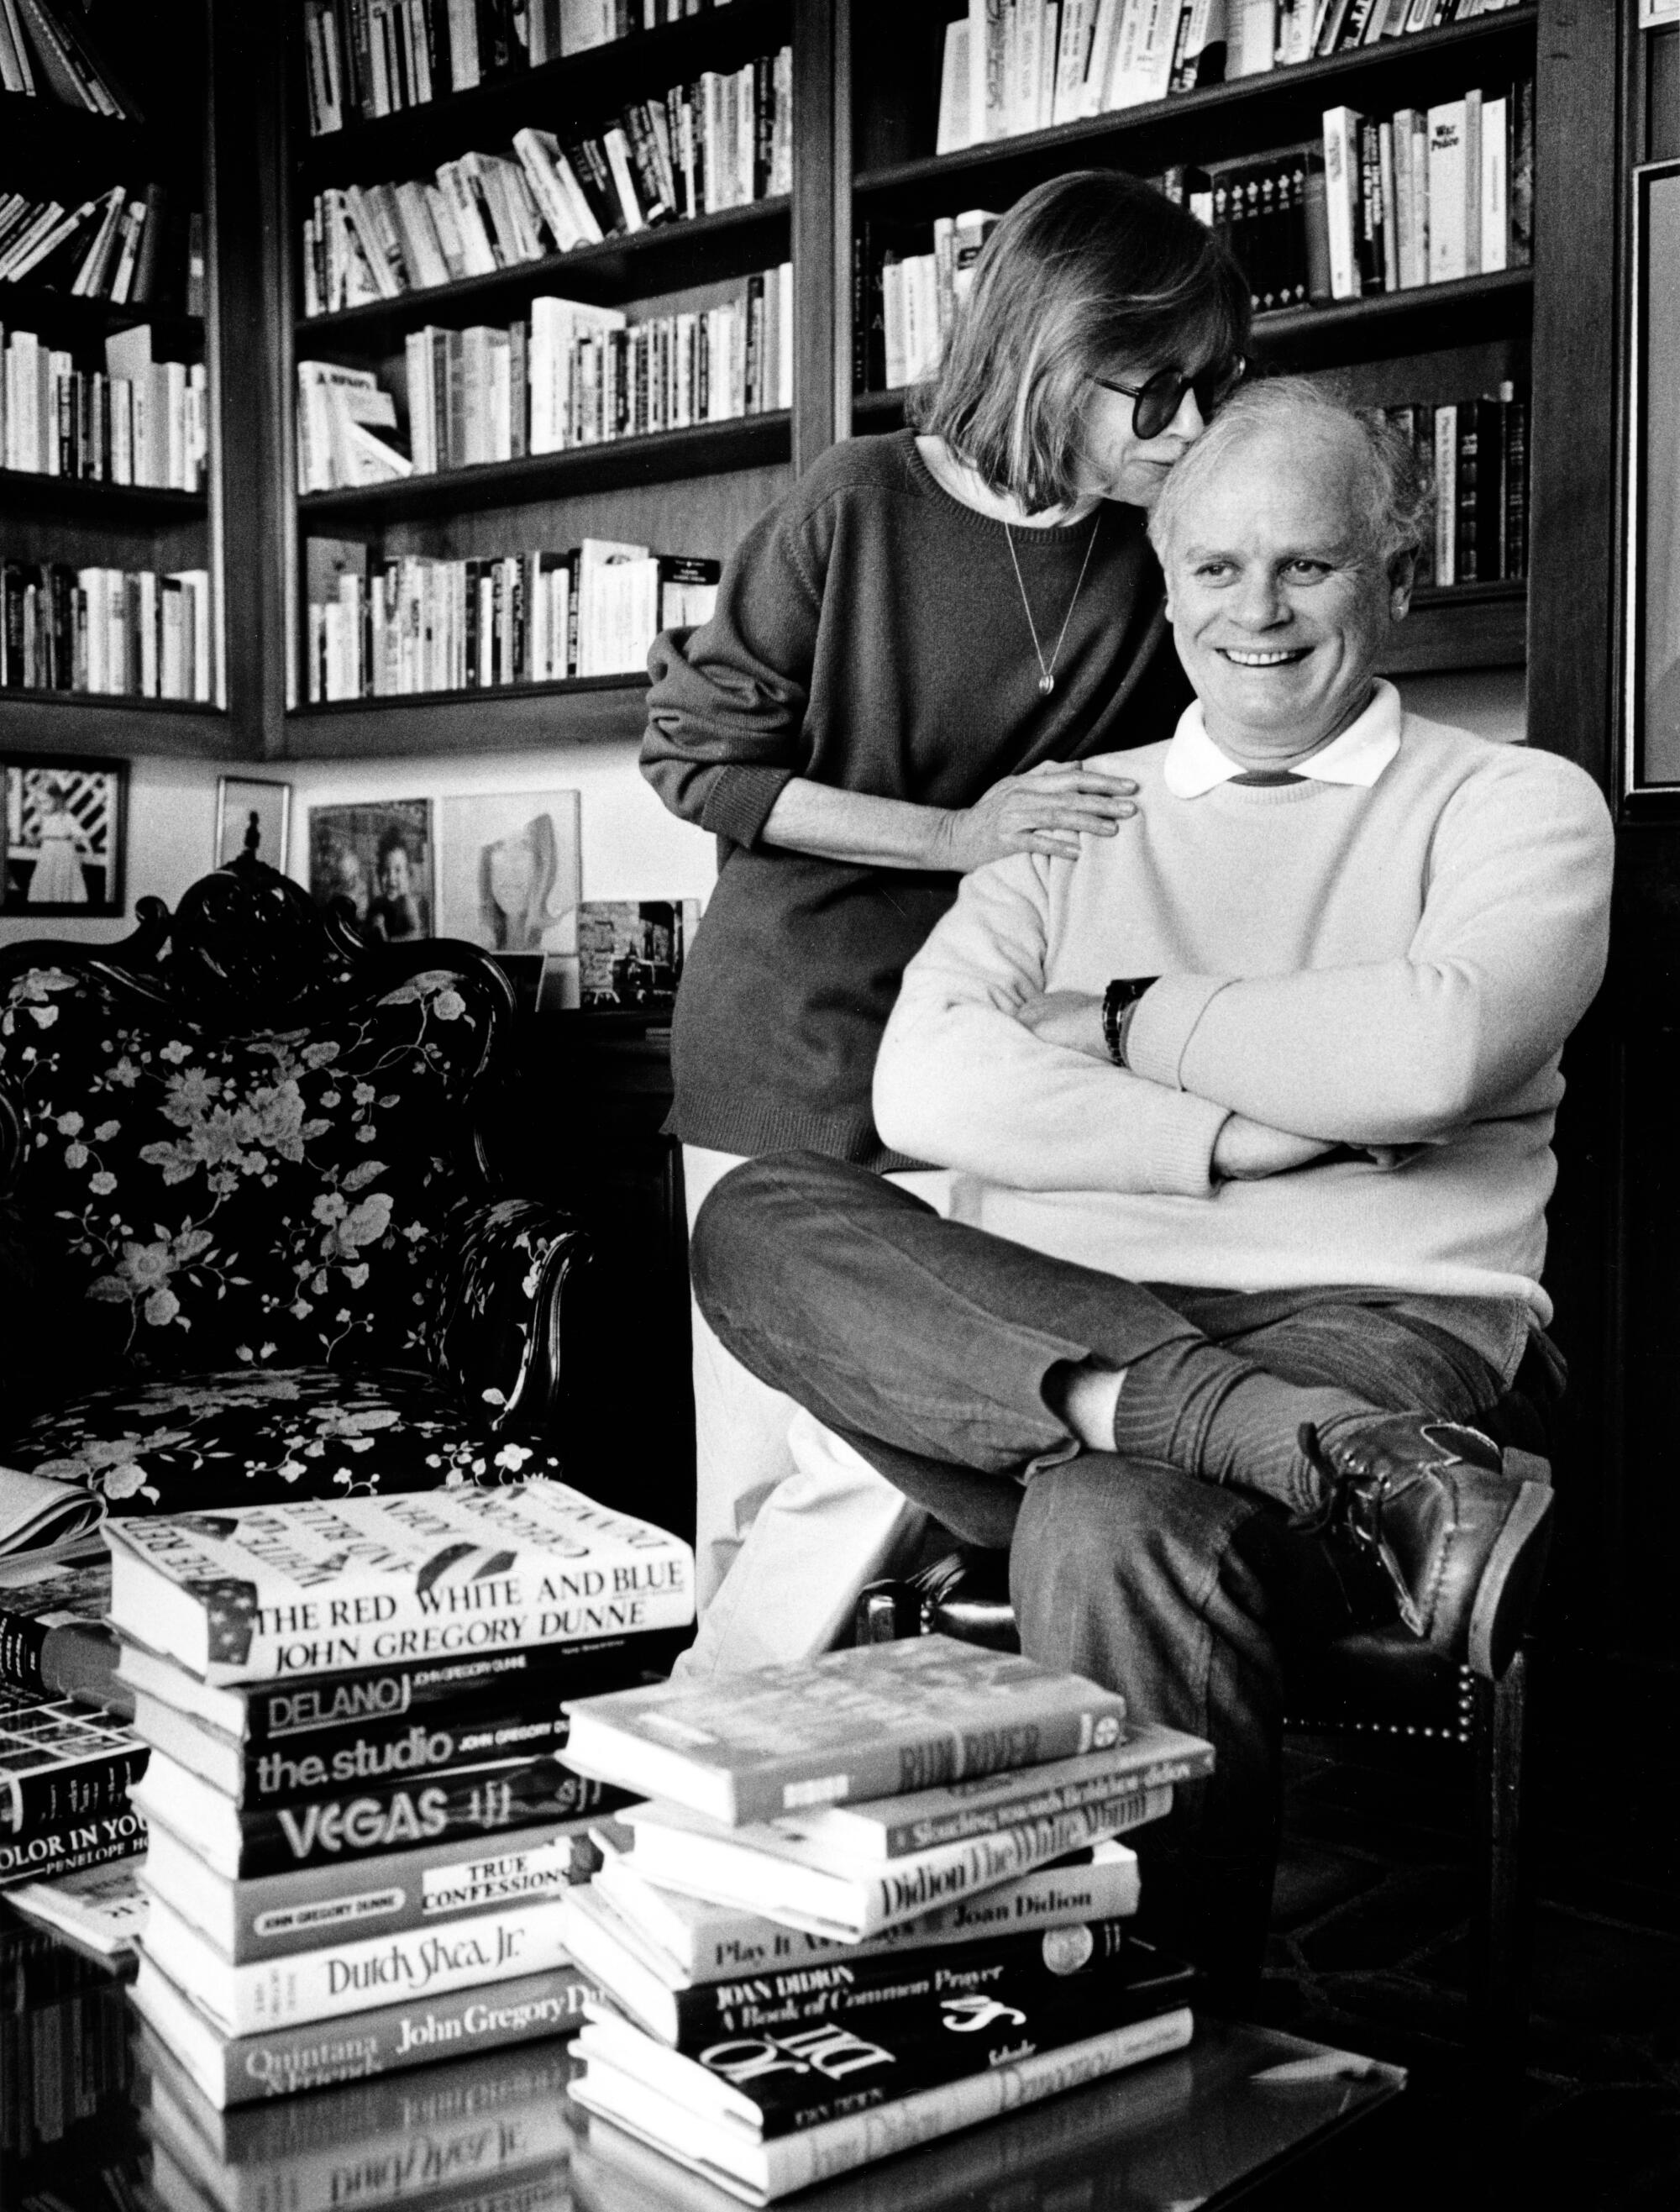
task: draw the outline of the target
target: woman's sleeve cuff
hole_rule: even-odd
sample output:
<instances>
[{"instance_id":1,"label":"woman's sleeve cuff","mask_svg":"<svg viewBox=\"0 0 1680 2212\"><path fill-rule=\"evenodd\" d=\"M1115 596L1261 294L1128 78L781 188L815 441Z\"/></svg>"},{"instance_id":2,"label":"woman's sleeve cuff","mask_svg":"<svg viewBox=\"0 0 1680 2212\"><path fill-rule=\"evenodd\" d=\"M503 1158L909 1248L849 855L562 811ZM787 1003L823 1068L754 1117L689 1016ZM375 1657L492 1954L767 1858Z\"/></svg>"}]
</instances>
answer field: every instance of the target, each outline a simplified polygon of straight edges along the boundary
<instances>
[{"instance_id":1,"label":"woman's sleeve cuff","mask_svg":"<svg viewBox=\"0 0 1680 2212\"><path fill-rule=\"evenodd\" d=\"M757 846L765 824L784 788L798 775L795 769L763 766L734 765L724 768L717 775L705 798L701 826L747 849Z\"/></svg>"}]
</instances>

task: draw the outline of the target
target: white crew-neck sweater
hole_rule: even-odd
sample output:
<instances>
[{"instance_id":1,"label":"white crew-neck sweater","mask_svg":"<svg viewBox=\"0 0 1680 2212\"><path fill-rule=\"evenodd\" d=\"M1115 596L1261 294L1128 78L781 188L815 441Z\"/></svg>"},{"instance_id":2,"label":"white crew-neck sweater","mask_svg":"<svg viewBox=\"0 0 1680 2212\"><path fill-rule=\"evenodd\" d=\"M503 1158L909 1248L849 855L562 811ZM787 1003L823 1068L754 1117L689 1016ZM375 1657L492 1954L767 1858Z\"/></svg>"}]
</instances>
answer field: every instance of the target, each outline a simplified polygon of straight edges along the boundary
<instances>
[{"instance_id":1,"label":"white crew-neck sweater","mask_svg":"<svg viewBox=\"0 0 1680 2212\"><path fill-rule=\"evenodd\" d=\"M1551 1306L1541 1287L1561 1048L1599 987L1607 952L1611 827L1597 787L1570 763L1404 714L1392 687L1380 684L1366 714L1398 724L1399 750L1369 787L1312 781L1262 787L1226 782L1191 799L1173 796L1162 779L1168 744L1091 763L1139 782L1139 816L1112 838L1085 838L1077 861L1018 856L974 872L908 969L876 1063L874 1110L887 1144L972 1177L955 1211L1010 1239L1137 1281L1248 1290L1353 1284L1435 1296L1525 1299L1544 1326ZM1159 975L1131 1022L1128 1072L1035 1038L1013 1010L1043 990L1101 994L1113 976ZM1252 1182L1211 1182L1211 1147L1228 1112L1333 1142L1423 1147L1396 1168L1344 1159Z\"/></svg>"}]
</instances>

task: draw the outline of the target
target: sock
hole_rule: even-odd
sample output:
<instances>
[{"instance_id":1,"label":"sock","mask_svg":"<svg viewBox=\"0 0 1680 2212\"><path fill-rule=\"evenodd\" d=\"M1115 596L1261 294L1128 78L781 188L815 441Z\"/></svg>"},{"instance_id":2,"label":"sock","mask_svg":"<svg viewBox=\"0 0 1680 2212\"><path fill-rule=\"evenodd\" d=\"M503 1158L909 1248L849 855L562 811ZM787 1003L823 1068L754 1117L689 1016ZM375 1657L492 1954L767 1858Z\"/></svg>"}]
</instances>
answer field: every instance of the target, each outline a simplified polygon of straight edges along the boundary
<instances>
[{"instance_id":1,"label":"sock","mask_svg":"<svg viewBox=\"0 0 1680 2212\"><path fill-rule=\"evenodd\" d=\"M1296 1437L1301 1423L1312 1422L1326 1438L1349 1421L1369 1418L1377 1409L1355 1394L1335 1388L1293 1385L1200 1338L1177 1339L1127 1364L1115 1411L1113 1443L1117 1452L1170 1464L1206 1480L1258 1492L1299 1513L1316 1510L1325 1501L1323 1480L1303 1457Z\"/></svg>"}]
</instances>

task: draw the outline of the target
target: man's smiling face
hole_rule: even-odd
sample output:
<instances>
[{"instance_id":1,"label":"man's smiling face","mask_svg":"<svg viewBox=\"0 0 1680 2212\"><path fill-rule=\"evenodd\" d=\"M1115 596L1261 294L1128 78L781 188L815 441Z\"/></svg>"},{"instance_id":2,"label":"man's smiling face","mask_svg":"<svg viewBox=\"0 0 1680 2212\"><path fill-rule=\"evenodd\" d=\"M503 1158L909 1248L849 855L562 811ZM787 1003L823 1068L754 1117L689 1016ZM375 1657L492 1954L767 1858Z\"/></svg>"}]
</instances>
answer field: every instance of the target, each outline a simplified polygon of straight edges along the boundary
<instances>
[{"instance_id":1,"label":"man's smiling face","mask_svg":"<svg viewBox=\"0 0 1680 2212\"><path fill-rule=\"evenodd\" d=\"M1282 767L1322 747L1364 710L1380 655L1410 600L1410 561L1389 575L1378 557L1361 498L1362 466L1357 428L1304 425L1292 434L1277 426L1257 427L1186 500L1174 519L1167 561L1168 607L1180 659L1203 705L1207 733L1227 755L1255 767Z\"/></svg>"}]
</instances>

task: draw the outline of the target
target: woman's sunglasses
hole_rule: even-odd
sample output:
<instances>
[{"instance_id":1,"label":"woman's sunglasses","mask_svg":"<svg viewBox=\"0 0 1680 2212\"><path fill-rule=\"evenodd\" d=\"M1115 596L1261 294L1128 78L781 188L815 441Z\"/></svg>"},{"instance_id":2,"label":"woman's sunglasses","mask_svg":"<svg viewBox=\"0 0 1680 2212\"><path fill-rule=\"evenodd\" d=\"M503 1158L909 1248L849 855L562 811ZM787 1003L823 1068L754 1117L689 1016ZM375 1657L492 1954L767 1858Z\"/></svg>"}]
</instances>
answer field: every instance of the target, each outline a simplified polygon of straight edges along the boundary
<instances>
[{"instance_id":1,"label":"woman's sunglasses","mask_svg":"<svg viewBox=\"0 0 1680 2212\"><path fill-rule=\"evenodd\" d=\"M1157 372L1140 387L1131 387L1101 378L1094 379L1102 388L1133 399L1132 432L1141 441L1149 441L1163 434L1176 418L1186 392L1192 392L1204 422L1242 379L1246 363L1240 357L1215 363L1188 376L1172 368Z\"/></svg>"}]
</instances>

